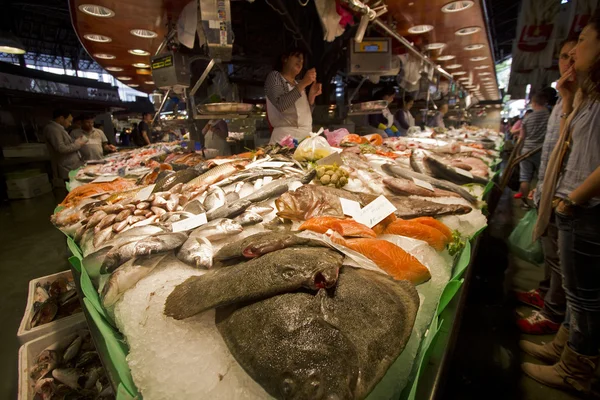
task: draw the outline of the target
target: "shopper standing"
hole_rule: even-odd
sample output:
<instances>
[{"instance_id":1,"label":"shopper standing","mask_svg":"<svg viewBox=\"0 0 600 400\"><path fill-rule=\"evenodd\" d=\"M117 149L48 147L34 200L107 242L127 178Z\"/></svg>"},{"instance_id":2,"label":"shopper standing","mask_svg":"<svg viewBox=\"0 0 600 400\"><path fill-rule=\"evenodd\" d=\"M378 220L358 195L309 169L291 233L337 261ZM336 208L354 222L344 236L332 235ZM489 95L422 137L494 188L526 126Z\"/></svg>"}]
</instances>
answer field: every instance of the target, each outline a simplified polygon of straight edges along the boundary
<instances>
[{"instance_id":1,"label":"shopper standing","mask_svg":"<svg viewBox=\"0 0 600 400\"><path fill-rule=\"evenodd\" d=\"M53 120L46 125L43 131L43 135L50 153L53 171L55 176L63 180L68 180L70 171L78 168L83 165L83 161L80 155L79 151L85 143L85 139L81 138L74 140L70 137L66 130L71 124L73 118L69 110L58 109L53 112Z\"/></svg>"},{"instance_id":2,"label":"shopper standing","mask_svg":"<svg viewBox=\"0 0 600 400\"><path fill-rule=\"evenodd\" d=\"M447 113L449 109L448 105L447 103L443 103L439 105L438 110L434 115L428 122L428 126L434 128L436 127L441 128L445 128L445 124L443 119L444 117Z\"/></svg>"},{"instance_id":3,"label":"shopper standing","mask_svg":"<svg viewBox=\"0 0 600 400\"><path fill-rule=\"evenodd\" d=\"M135 133L134 139L134 143L139 147L145 146L151 144L150 137L151 131L150 127L152 123L152 119L153 117L152 113L146 112L142 114L142 121L138 124L137 129Z\"/></svg>"},{"instance_id":4,"label":"shopper standing","mask_svg":"<svg viewBox=\"0 0 600 400\"><path fill-rule=\"evenodd\" d=\"M87 139L87 143L83 145L79 151L84 161L99 160L103 158L104 152L113 152L117 150L115 146L108 143L108 140L103 131L94 127L94 115L85 115L82 117L81 128L73 130L70 134L73 139L77 139L83 137Z\"/></svg>"},{"instance_id":5,"label":"shopper standing","mask_svg":"<svg viewBox=\"0 0 600 400\"><path fill-rule=\"evenodd\" d=\"M566 308L566 302L564 290L562 286L562 274L558 254L558 231L552 216L546 232L541 236L541 242L544 254L544 279L539 283L539 288L526 292L516 292L517 299L524 303L540 309L539 313L535 311L527 318L518 319L517 323L521 331L528 334L548 334L557 332L564 320ZM547 131L543 145L537 187L533 191L533 199L535 206L539 207L541 192L548 160L559 138L562 109L562 100L559 99L552 112L548 121ZM559 70L562 77L572 65L572 59L569 53L576 46L576 39L568 39L562 44L559 55ZM535 356L535 349L529 349L529 342L521 342L523 350ZM565 335L565 331L561 331L560 335Z\"/></svg>"},{"instance_id":6,"label":"shopper standing","mask_svg":"<svg viewBox=\"0 0 600 400\"><path fill-rule=\"evenodd\" d=\"M531 103L533 111L530 115L525 118L522 125L523 145L520 154L523 155L543 145L545 136L547 131L547 127L550 114L547 107L549 101L543 93L538 93L533 96ZM514 195L514 199L521 199L524 205L527 205L527 198L534 175L539 169L541 161L541 152L538 152L519 162L520 172L520 189L518 193Z\"/></svg>"},{"instance_id":7,"label":"shopper standing","mask_svg":"<svg viewBox=\"0 0 600 400\"><path fill-rule=\"evenodd\" d=\"M545 231L549 221L551 209L555 203L556 222L559 233L558 239L559 253L567 302L567 316L564 326L568 333L567 341L557 335L552 343L553 352L547 354L543 361L556 364L547 366L525 363L522 367L525 373L545 385L585 393L590 393L592 379L599 361L600 335L600 81L600 9L582 32L576 47L571 51L575 63L558 82L557 87L562 98L563 119L560 137L548 163L543 188L538 219L534 233L535 238ZM579 90L575 84L576 79L579 83Z\"/></svg>"}]
</instances>

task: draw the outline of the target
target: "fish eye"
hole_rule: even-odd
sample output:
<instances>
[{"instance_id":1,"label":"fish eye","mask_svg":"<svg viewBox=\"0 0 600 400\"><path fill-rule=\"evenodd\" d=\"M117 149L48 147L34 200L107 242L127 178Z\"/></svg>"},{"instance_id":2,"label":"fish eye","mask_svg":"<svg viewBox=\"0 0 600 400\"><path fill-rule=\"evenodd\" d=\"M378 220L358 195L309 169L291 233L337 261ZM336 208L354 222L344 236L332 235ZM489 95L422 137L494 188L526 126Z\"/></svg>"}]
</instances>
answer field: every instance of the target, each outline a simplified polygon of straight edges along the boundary
<instances>
[{"instance_id":1,"label":"fish eye","mask_svg":"<svg viewBox=\"0 0 600 400\"><path fill-rule=\"evenodd\" d=\"M292 378L287 378L283 380L282 385L282 393L284 394L284 398L290 396L294 393L295 389L295 383Z\"/></svg>"}]
</instances>

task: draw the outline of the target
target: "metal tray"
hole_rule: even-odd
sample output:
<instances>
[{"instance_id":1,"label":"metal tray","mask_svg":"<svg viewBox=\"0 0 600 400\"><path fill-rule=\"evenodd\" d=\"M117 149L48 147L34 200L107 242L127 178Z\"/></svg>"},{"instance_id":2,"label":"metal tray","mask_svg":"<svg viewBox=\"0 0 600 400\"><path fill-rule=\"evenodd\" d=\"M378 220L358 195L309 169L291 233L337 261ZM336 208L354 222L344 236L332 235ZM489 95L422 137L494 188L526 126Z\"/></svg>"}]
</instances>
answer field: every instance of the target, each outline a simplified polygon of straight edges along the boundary
<instances>
[{"instance_id":1,"label":"metal tray","mask_svg":"<svg viewBox=\"0 0 600 400\"><path fill-rule=\"evenodd\" d=\"M201 113L207 113L245 113L253 111L254 106L253 104L239 103L212 103L210 104L206 104L199 107Z\"/></svg>"}]
</instances>

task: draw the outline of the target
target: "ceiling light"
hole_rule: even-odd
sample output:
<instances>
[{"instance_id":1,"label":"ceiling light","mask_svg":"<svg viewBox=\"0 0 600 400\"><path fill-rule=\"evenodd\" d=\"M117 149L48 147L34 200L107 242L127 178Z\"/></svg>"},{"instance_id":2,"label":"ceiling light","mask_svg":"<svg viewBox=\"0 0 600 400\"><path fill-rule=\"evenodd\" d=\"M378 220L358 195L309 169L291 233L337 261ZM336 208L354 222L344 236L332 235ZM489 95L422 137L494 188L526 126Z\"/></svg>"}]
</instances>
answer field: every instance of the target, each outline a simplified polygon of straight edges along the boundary
<instances>
[{"instance_id":1,"label":"ceiling light","mask_svg":"<svg viewBox=\"0 0 600 400\"><path fill-rule=\"evenodd\" d=\"M90 4L83 4L78 7L80 11L93 16L104 18L109 18L114 16L115 12L108 8L101 6Z\"/></svg>"},{"instance_id":2,"label":"ceiling light","mask_svg":"<svg viewBox=\"0 0 600 400\"><path fill-rule=\"evenodd\" d=\"M441 61L446 61L451 60L457 57L454 55L443 55L436 58L438 59L436 60Z\"/></svg>"},{"instance_id":3,"label":"ceiling light","mask_svg":"<svg viewBox=\"0 0 600 400\"><path fill-rule=\"evenodd\" d=\"M464 71L460 71L456 72L453 72L452 75L464 75L467 73Z\"/></svg>"},{"instance_id":4,"label":"ceiling light","mask_svg":"<svg viewBox=\"0 0 600 400\"><path fill-rule=\"evenodd\" d=\"M139 87L139 84L128 84L128 86L133 88L138 87Z\"/></svg>"},{"instance_id":5,"label":"ceiling light","mask_svg":"<svg viewBox=\"0 0 600 400\"><path fill-rule=\"evenodd\" d=\"M443 6L442 8L442 12L448 13L452 13L462 11L472 7L474 5L474 1L466 0L462 1L454 1Z\"/></svg>"},{"instance_id":6,"label":"ceiling light","mask_svg":"<svg viewBox=\"0 0 600 400\"><path fill-rule=\"evenodd\" d=\"M153 85L155 84L154 81L145 81L144 83L146 84Z\"/></svg>"},{"instance_id":7,"label":"ceiling light","mask_svg":"<svg viewBox=\"0 0 600 400\"><path fill-rule=\"evenodd\" d=\"M478 70L490 68L490 66L486 65L480 65L482 66L478 66L474 67L474 69Z\"/></svg>"},{"instance_id":8,"label":"ceiling light","mask_svg":"<svg viewBox=\"0 0 600 400\"><path fill-rule=\"evenodd\" d=\"M493 80L489 77L488 77L479 78L483 81L489 81Z\"/></svg>"},{"instance_id":9,"label":"ceiling light","mask_svg":"<svg viewBox=\"0 0 600 400\"><path fill-rule=\"evenodd\" d=\"M110 37L102 35L96 34L85 34L84 37L86 39L94 42L107 43L112 41L112 39Z\"/></svg>"},{"instance_id":10,"label":"ceiling light","mask_svg":"<svg viewBox=\"0 0 600 400\"><path fill-rule=\"evenodd\" d=\"M149 64L143 63L135 63L131 65L135 66L133 67L140 68L149 68Z\"/></svg>"},{"instance_id":11,"label":"ceiling light","mask_svg":"<svg viewBox=\"0 0 600 400\"><path fill-rule=\"evenodd\" d=\"M111 54L101 53L97 53L93 55L94 57L102 59L114 59L117 57Z\"/></svg>"},{"instance_id":12,"label":"ceiling light","mask_svg":"<svg viewBox=\"0 0 600 400\"><path fill-rule=\"evenodd\" d=\"M466 77L462 77L457 79L460 81L469 81L470 78Z\"/></svg>"},{"instance_id":13,"label":"ceiling light","mask_svg":"<svg viewBox=\"0 0 600 400\"><path fill-rule=\"evenodd\" d=\"M131 49L127 51L129 52L129 53L134 55L143 56L148 56L150 53L147 51L140 49Z\"/></svg>"},{"instance_id":14,"label":"ceiling light","mask_svg":"<svg viewBox=\"0 0 600 400\"><path fill-rule=\"evenodd\" d=\"M444 43L430 43L425 46L426 50L436 50L444 48L447 45Z\"/></svg>"},{"instance_id":15,"label":"ceiling light","mask_svg":"<svg viewBox=\"0 0 600 400\"><path fill-rule=\"evenodd\" d=\"M451 64L445 67L447 69L457 69L462 67L462 65L460 64Z\"/></svg>"},{"instance_id":16,"label":"ceiling light","mask_svg":"<svg viewBox=\"0 0 600 400\"><path fill-rule=\"evenodd\" d=\"M481 56L477 56L479 57L474 57L470 58L471 61L476 62L483 61L487 59L489 57Z\"/></svg>"},{"instance_id":17,"label":"ceiling light","mask_svg":"<svg viewBox=\"0 0 600 400\"><path fill-rule=\"evenodd\" d=\"M475 27L468 27L460 29L455 32L456 35L461 36L465 36L477 33L477 32L481 31L481 27L477 27L473 26Z\"/></svg>"},{"instance_id":18,"label":"ceiling light","mask_svg":"<svg viewBox=\"0 0 600 400\"><path fill-rule=\"evenodd\" d=\"M16 54L20 55L21 54L25 54L26 52L25 46L22 44L18 37L11 33L5 32L0 32L0 53Z\"/></svg>"},{"instance_id":19,"label":"ceiling light","mask_svg":"<svg viewBox=\"0 0 600 400\"><path fill-rule=\"evenodd\" d=\"M433 30L435 28L431 25L417 25L408 29L408 32L412 34L421 34L429 32Z\"/></svg>"},{"instance_id":20,"label":"ceiling light","mask_svg":"<svg viewBox=\"0 0 600 400\"><path fill-rule=\"evenodd\" d=\"M126 81L132 80L131 79L133 78L126 76L120 76L116 78L119 80Z\"/></svg>"},{"instance_id":21,"label":"ceiling light","mask_svg":"<svg viewBox=\"0 0 600 400\"><path fill-rule=\"evenodd\" d=\"M119 67L107 67L105 68L107 71L116 72L120 72L124 70L123 68Z\"/></svg>"},{"instance_id":22,"label":"ceiling light","mask_svg":"<svg viewBox=\"0 0 600 400\"><path fill-rule=\"evenodd\" d=\"M464 47L465 50L470 51L478 50L483 48L486 46L483 44L472 44Z\"/></svg>"},{"instance_id":23,"label":"ceiling light","mask_svg":"<svg viewBox=\"0 0 600 400\"><path fill-rule=\"evenodd\" d=\"M155 32L150 30L142 29L134 29L130 31L132 35L143 38L154 38L158 36L159 35Z\"/></svg>"},{"instance_id":24,"label":"ceiling light","mask_svg":"<svg viewBox=\"0 0 600 400\"><path fill-rule=\"evenodd\" d=\"M477 74L480 76L487 76L491 75L491 72L481 72Z\"/></svg>"}]
</instances>

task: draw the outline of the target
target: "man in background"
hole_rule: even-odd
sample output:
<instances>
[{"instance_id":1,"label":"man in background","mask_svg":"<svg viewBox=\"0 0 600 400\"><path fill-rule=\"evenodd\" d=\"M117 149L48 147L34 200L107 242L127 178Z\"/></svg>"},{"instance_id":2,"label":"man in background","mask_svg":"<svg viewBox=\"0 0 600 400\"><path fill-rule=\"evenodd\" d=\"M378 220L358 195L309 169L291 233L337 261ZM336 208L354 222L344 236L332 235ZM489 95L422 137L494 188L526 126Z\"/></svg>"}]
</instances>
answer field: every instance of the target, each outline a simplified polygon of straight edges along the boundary
<instances>
[{"instance_id":1,"label":"man in background","mask_svg":"<svg viewBox=\"0 0 600 400\"><path fill-rule=\"evenodd\" d=\"M428 126L433 128L437 127L441 128L445 128L444 117L447 113L449 109L448 104L446 103L442 103L439 107L437 112L435 114L430 120L428 124Z\"/></svg>"},{"instance_id":2,"label":"man in background","mask_svg":"<svg viewBox=\"0 0 600 400\"><path fill-rule=\"evenodd\" d=\"M71 124L73 118L70 111L62 109L56 109L53 114L53 119L45 127L43 131L43 135L51 156L52 165L55 176L63 180L69 180L68 175L70 171L78 168L83 165L83 160L78 152L85 143L85 138L72 139L69 135L66 130Z\"/></svg>"},{"instance_id":3,"label":"man in background","mask_svg":"<svg viewBox=\"0 0 600 400\"><path fill-rule=\"evenodd\" d=\"M134 138L134 143L139 147L145 146L151 144L150 137L151 132L150 125L151 125L153 116L152 113L146 112L142 114L142 121L138 125L136 135Z\"/></svg>"},{"instance_id":4,"label":"man in background","mask_svg":"<svg viewBox=\"0 0 600 400\"><path fill-rule=\"evenodd\" d=\"M103 158L104 152L113 152L117 150L115 146L108 143L108 140L103 131L94 127L94 116L89 114L82 116L81 128L71 131L71 136L73 139L84 138L88 140L79 150L84 161L99 160Z\"/></svg>"}]
</instances>

